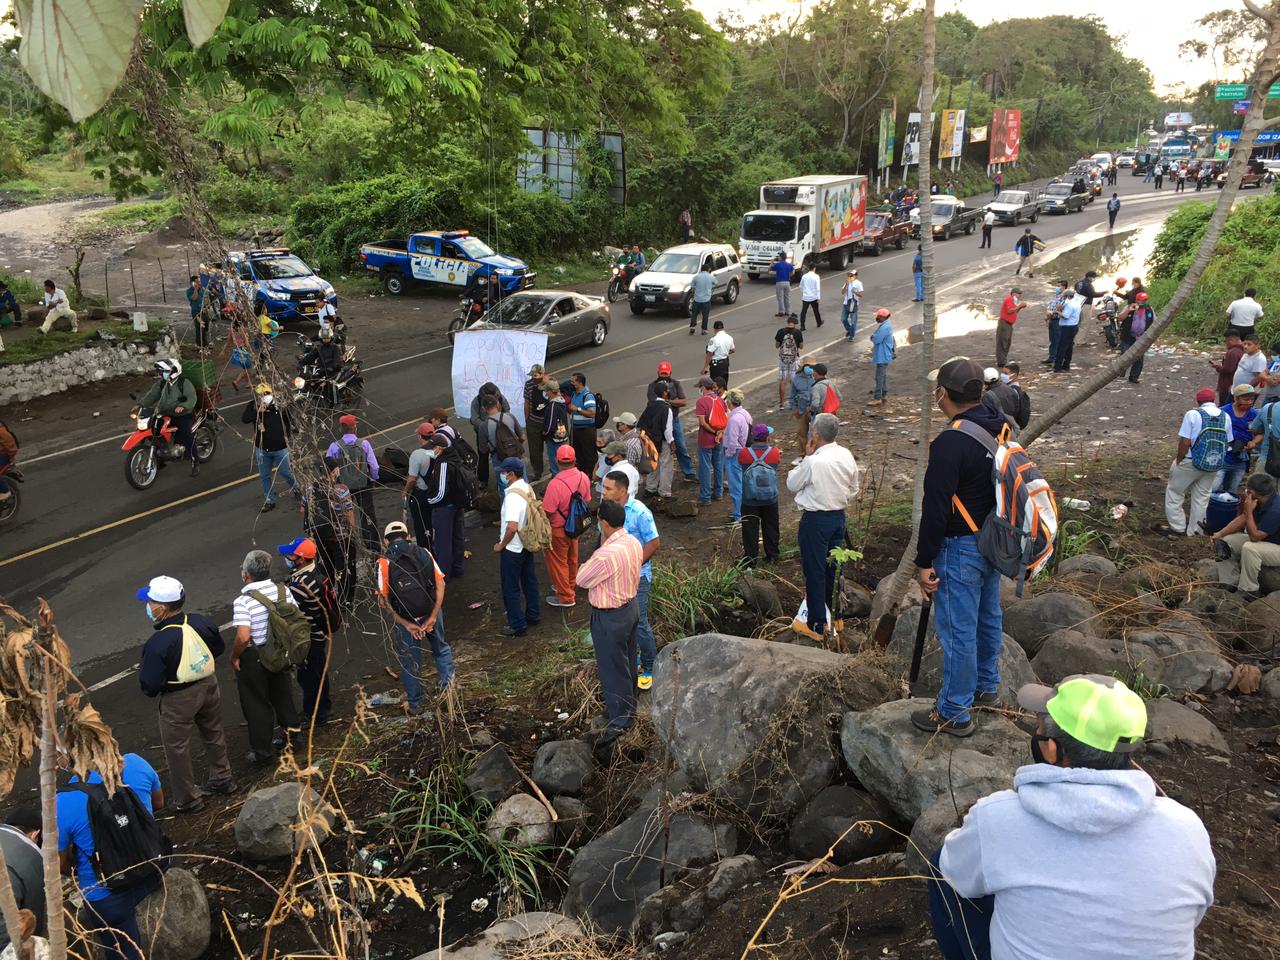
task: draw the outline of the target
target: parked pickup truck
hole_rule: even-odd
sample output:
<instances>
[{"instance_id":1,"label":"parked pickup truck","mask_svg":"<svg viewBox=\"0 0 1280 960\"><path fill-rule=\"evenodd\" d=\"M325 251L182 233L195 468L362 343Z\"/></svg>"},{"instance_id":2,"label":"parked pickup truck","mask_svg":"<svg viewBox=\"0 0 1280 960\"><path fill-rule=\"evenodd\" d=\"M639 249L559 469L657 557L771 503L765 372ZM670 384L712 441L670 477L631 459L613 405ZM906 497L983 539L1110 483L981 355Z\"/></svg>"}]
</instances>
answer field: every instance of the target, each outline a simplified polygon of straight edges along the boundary
<instances>
[{"instance_id":1,"label":"parked pickup truck","mask_svg":"<svg viewBox=\"0 0 1280 960\"><path fill-rule=\"evenodd\" d=\"M427 231L412 234L406 241L385 240L360 246L360 258L367 273L376 274L389 294L400 295L413 283L431 283L464 289L473 276L487 277L495 272L499 276L502 289L507 294L531 287L536 275L523 261L497 253L482 241L463 230L450 231Z\"/></svg>"},{"instance_id":2,"label":"parked pickup truck","mask_svg":"<svg viewBox=\"0 0 1280 960\"><path fill-rule=\"evenodd\" d=\"M1007 190L1002 192L985 208L994 214L998 223L1017 225L1022 220L1037 221L1040 213L1044 207L1043 193L1024 190Z\"/></svg>"},{"instance_id":3,"label":"parked pickup truck","mask_svg":"<svg viewBox=\"0 0 1280 960\"><path fill-rule=\"evenodd\" d=\"M888 246L893 245L899 250L903 249L913 229L911 222L899 211L869 211L866 217L865 232L858 249L879 256Z\"/></svg>"},{"instance_id":4,"label":"parked pickup truck","mask_svg":"<svg viewBox=\"0 0 1280 960\"><path fill-rule=\"evenodd\" d=\"M1067 214L1082 211L1088 200L1087 193L1077 191L1073 183L1065 181L1057 181L1049 184L1046 189L1044 210L1046 214L1059 213Z\"/></svg>"},{"instance_id":5,"label":"parked pickup truck","mask_svg":"<svg viewBox=\"0 0 1280 960\"><path fill-rule=\"evenodd\" d=\"M1261 165L1251 161L1249 166L1242 175L1240 189L1244 189L1252 187L1261 188L1264 184L1269 183L1274 179L1274 174ZM1228 175L1225 169L1216 179L1218 189L1224 189Z\"/></svg>"},{"instance_id":6,"label":"parked pickup truck","mask_svg":"<svg viewBox=\"0 0 1280 960\"><path fill-rule=\"evenodd\" d=\"M956 197L948 195L936 195L931 197L934 236L945 240L958 233L972 234L984 212L982 208L970 208ZM912 235L916 237L920 236L920 211L917 207L911 211Z\"/></svg>"}]
</instances>

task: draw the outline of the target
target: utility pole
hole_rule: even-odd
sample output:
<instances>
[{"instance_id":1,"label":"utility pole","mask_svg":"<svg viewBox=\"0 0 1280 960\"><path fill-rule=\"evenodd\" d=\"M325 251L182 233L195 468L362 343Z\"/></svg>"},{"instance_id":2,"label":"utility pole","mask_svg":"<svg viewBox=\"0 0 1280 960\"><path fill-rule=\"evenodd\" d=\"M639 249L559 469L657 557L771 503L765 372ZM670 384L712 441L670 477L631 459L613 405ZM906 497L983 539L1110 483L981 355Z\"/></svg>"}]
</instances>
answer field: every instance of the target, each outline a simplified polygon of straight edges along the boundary
<instances>
[{"instance_id":1,"label":"utility pole","mask_svg":"<svg viewBox=\"0 0 1280 960\"><path fill-rule=\"evenodd\" d=\"M965 123L968 128L972 127L971 107L975 78L971 77L969 81L969 85L967 94L965 112ZM962 167L963 159L963 138L960 157L957 158L957 170Z\"/></svg>"}]
</instances>

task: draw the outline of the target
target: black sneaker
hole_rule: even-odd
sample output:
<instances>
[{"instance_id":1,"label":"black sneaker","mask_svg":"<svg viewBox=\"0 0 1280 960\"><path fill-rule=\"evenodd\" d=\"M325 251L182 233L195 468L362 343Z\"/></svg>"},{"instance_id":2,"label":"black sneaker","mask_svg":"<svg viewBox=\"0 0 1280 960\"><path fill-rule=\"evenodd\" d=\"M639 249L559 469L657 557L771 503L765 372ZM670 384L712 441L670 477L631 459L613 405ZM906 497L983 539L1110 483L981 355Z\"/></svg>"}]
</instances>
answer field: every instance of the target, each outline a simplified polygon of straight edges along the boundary
<instances>
[{"instance_id":1,"label":"black sneaker","mask_svg":"<svg viewBox=\"0 0 1280 960\"><path fill-rule=\"evenodd\" d=\"M204 793L208 795L232 795L240 791L240 786L234 781L227 781L220 783L207 783L201 788Z\"/></svg>"},{"instance_id":2,"label":"black sneaker","mask_svg":"<svg viewBox=\"0 0 1280 960\"><path fill-rule=\"evenodd\" d=\"M984 693L980 692L975 695L974 702L974 706L992 709L1001 709L1005 707L998 691L993 691Z\"/></svg>"},{"instance_id":3,"label":"black sneaker","mask_svg":"<svg viewBox=\"0 0 1280 960\"><path fill-rule=\"evenodd\" d=\"M270 512L276 508L276 503L273 501L267 501L263 503L263 504L259 512L263 513Z\"/></svg>"},{"instance_id":4,"label":"black sneaker","mask_svg":"<svg viewBox=\"0 0 1280 960\"><path fill-rule=\"evenodd\" d=\"M962 723L946 719L939 714L935 708L927 708L914 712L911 716L912 724L918 729L931 734L945 733L957 737L963 738L972 735L976 726L972 718Z\"/></svg>"},{"instance_id":5,"label":"black sneaker","mask_svg":"<svg viewBox=\"0 0 1280 960\"><path fill-rule=\"evenodd\" d=\"M186 803L178 804L173 807L173 812L178 815L185 815L194 814L203 811L206 806L206 802L202 797L197 797Z\"/></svg>"},{"instance_id":6,"label":"black sneaker","mask_svg":"<svg viewBox=\"0 0 1280 960\"><path fill-rule=\"evenodd\" d=\"M501 633L503 636L510 637L521 637L527 635L527 628L517 630L509 625L502 628Z\"/></svg>"}]
</instances>

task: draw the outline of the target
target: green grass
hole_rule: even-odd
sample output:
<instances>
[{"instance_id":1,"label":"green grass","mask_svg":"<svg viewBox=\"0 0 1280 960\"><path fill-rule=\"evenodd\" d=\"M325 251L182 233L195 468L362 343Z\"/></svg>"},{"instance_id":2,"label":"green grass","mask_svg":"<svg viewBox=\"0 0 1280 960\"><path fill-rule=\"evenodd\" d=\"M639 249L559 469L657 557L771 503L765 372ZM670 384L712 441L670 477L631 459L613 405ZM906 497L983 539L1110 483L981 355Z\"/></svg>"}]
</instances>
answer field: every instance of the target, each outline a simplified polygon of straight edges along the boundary
<instances>
[{"instance_id":1,"label":"green grass","mask_svg":"<svg viewBox=\"0 0 1280 960\"><path fill-rule=\"evenodd\" d=\"M537 285L542 288L571 288L583 283L608 280L610 276L610 265L602 258L594 258L588 254L584 254L564 259L538 259L531 261L530 265L538 274Z\"/></svg>"},{"instance_id":2,"label":"green grass","mask_svg":"<svg viewBox=\"0 0 1280 960\"><path fill-rule=\"evenodd\" d=\"M9 289L15 296L21 305L25 305L38 303L42 301L43 288L40 282L23 275L10 275L0 274L0 280L4 281Z\"/></svg>"},{"instance_id":3,"label":"green grass","mask_svg":"<svg viewBox=\"0 0 1280 960\"><path fill-rule=\"evenodd\" d=\"M98 330L108 331L120 339L152 342L159 338L159 331L149 331L145 334L135 332L130 323L120 322L74 333L55 331L43 336L34 336L6 345L6 349L0 353L0 366L39 360L89 345L97 342L96 334Z\"/></svg>"},{"instance_id":4,"label":"green grass","mask_svg":"<svg viewBox=\"0 0 1280 960\"><path fill-rule=\"evenodd\" d=\"M80 222L77 232L81 239L91 239L102 235L121 231L139 233L157 230L178 213L178 204L175 198L122 203L91 213Z\"/></svg>"},{"instance_id":5,"label":"green grass","mask_svg":"<svg viewBox=\"0 0 1280 960\"><path fill-rule=\"evenodd\" d=\"M650 596L650 623L657 639L665 643L687 636L709 626L720 611L742 605L735 588L744 571L741 562L728 563L717 560L690 569L662 563L652 564L653 578Z\"/></svg>"},{"instance_id":6,"label":"green grass","mask_svg":"<svg viewBox=\"0 0 1280 960\"><path fill-rule=\"evenodd\" d=\"M568 635L558 642L539 650L535 656L520 658L496 671L487 681L480 684L481 688L498 696L508 698L528 697L537 695L569 665L594 656L588 630L580 633Z\"/></svg>"},{"instance_id":7,"label":"green grass","mask_svg":"<svg viewBox=\"0 0 1280 960\"><path fill-rule=\"evenodd\" d=\"M107 193L106 180L94 177L94 168L81 164L77 165L69 163L61 156L48 155L28 161L25 165L25 174L20 177L0 181L0 194L7 195L26 203L50 202L74 197Z\"/></svg>"}]
</instances>

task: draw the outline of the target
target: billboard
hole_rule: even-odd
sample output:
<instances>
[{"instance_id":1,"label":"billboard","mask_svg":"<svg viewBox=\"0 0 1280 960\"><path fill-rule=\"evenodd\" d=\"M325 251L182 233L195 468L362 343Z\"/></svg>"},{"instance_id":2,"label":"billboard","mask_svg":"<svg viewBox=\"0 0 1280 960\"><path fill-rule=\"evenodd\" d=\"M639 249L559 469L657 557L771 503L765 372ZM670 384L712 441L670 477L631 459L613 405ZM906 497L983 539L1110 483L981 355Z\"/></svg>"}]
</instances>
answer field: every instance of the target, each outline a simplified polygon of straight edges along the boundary
<instances>
[{"instance_id":1,"label":"billboard","mask_svg":"<svg viewBox=\"0 0 1280 960\"><path fill-rule=\"evenodd\" d=\"M896 108L883 108L880 112L878 147L876 166L882 169L892 167L895 150L895 136Z\"/></svg>"},{"instance_id":2,"label":"billboard","mask_svg":"<svg viewBox=\"0 0 1280 960\"><path fill-rule=\"evenodd\" d=\"M865 229L865 216L867 192L867 182L865 177L856 177L853 181L822 190L820 215L819 251L823 251L861 237Z\"/></svg>"},{"instance_id":3,"label":"billboard","mask_svg":"<svg viewBox=\"0 0 1280 960\"><path fill-rule=\"evenodd\" d=\"M902 161L903 167L919 163L921 123L922 115L918 112L911 112L908 116L905 138L903 145ZM931 114L931 122L935 116Z\"/></svg>"},{"instance_id":4,"label":"billboard","mask_svg":"<svg viewBox=\"0 0 1280 960\"><path fill-rule=\"evenodd\" d=\"M962 155L966 110L946 109L942 113L938 155L940 159L954 158Z\"/></svg>"},{"instance_id":5,"label":"billboard","mask_svg":"<svg viewBox=\"0 0 1280 960\"><path fill-rule=\"evenodd\" d=\"M971 128L970 135L970 143L986 142L988 134L988 127L985 126Z\"/></svg>"},{"instance_id":6,"label":"billboard","mask_svg":"<svg viewBox=\"0 0 1280 960\"><path fill-rule=\"evenodd\" d=\"M1164 127L1190 126L1193 122L1192 114L1189 112L1172 112L1165 115L1164 120Z\"/></svg>"},{"instance_id":7,"label":"billboard","mask_svg":"<svg viewBox=\"0 0 1280 960\"><path fill-rule=\"evenodd\" d=\"M1020 152L1022 110L997 108L993 112L991 126L989 149L989 164L1000 164L1016 162Z\"/></svg>"}]
</instances>

